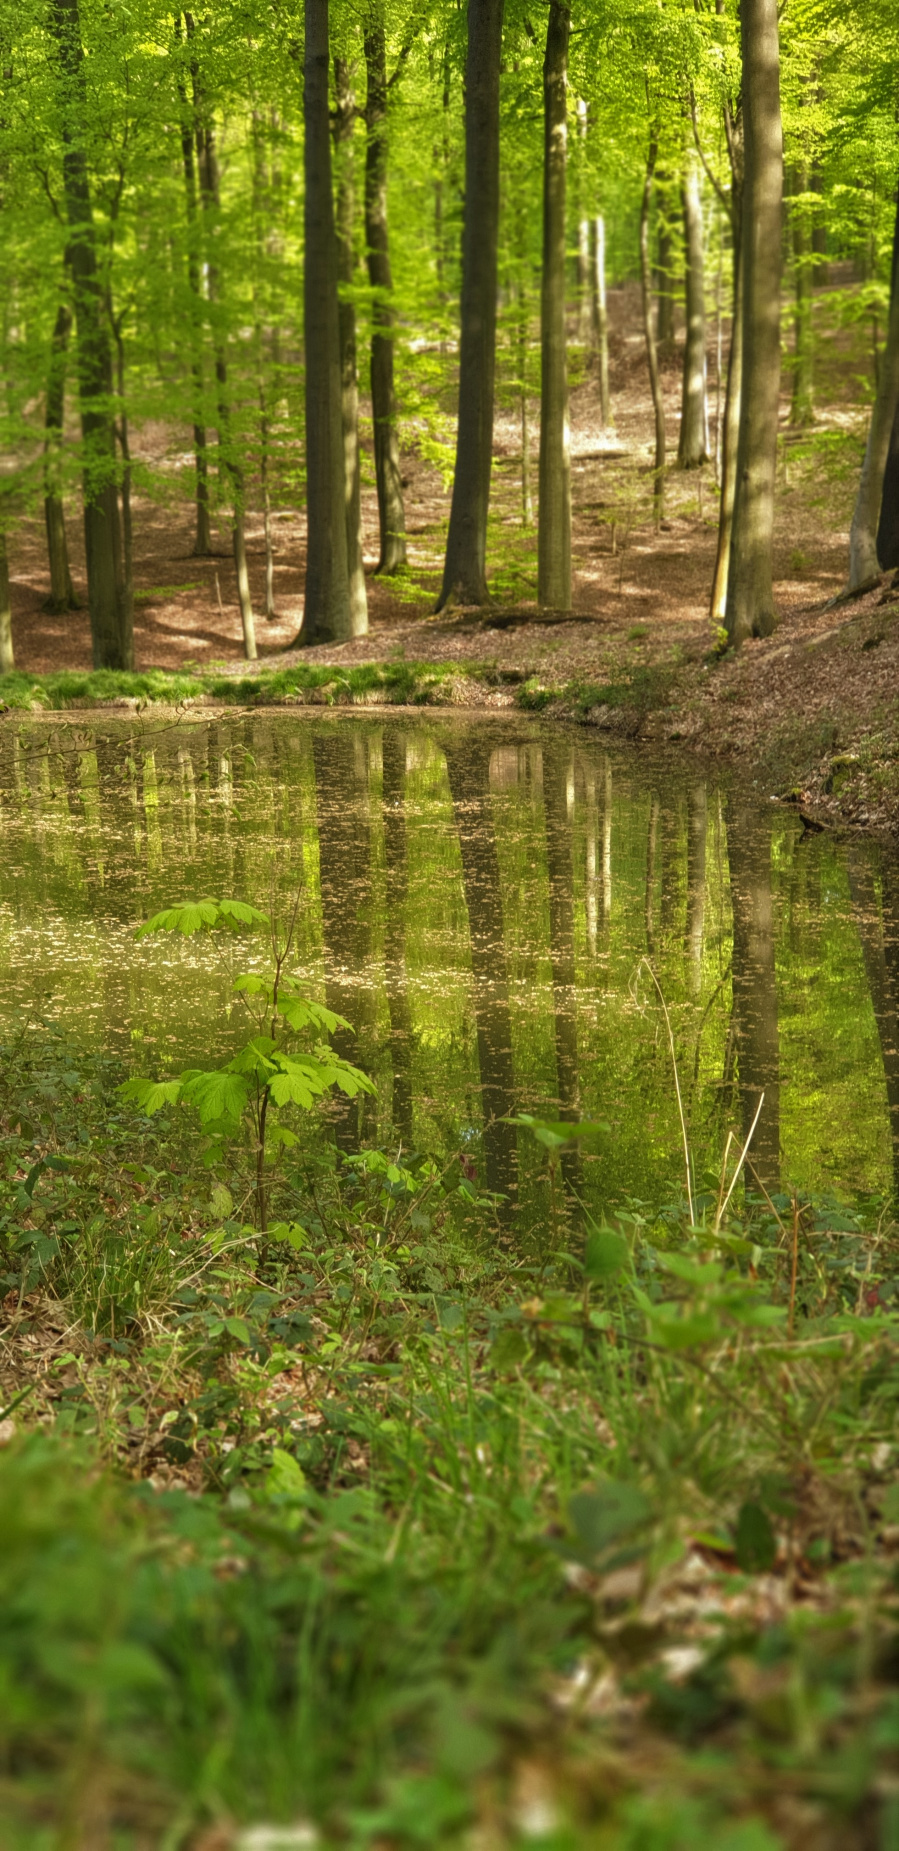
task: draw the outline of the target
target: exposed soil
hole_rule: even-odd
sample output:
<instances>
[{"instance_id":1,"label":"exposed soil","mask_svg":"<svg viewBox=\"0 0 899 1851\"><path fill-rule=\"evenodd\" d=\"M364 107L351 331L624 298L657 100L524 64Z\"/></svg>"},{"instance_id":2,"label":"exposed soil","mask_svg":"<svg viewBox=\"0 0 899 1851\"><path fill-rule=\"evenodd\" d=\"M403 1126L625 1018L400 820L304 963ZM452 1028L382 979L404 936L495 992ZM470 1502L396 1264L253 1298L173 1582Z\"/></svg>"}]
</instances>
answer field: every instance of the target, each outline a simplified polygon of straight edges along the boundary
<instances>
[{"instance_id":1,"label":"exposed soil","mask_svg":"<svg viewBox=\"0 0 899 1851\"><path fill-rule=\"evenodd\" d=\"M823 290L815 302L819 344L815 432L791 431L785 371L775 568L779 631L719 663L708 660L716 640L707 615L718 517L714 469L669 473L661 529L651 523L652 412L634 288L611 291L613 432L602 430L595 380L588 376L571 393L575 621L548 620L535 609L536 534L521 518L521 439L516 408L498 409L490 564L496 569L497 610L430 615L439 585L449 500L437 471L412 451L404 457L410 572L401 589L368 576L370 634L343 645L294 650L303 612L305 517L281 508L274 513L277 622L257 617L261 669L301 661L347 665L388 659L488 664L536 677L547 690L575 682L630 688L622 703L599 702L589 717L611 729L682 739L703 750L751 756L756 778L779 790L797 780L808 804L857 822L892 825L899 814L899 792L892 765L899 644L899 600L886 586L847 606L831 606L845 579L851 506L866 409L857 405L859 373L870 367L857 326L841 326L842 293ZM136 449L157 469L168 468L174 488L170 506L135 502L136 661L138 669L222 666L246 674L227 525L219 526L214 559L195 559L182 434L156 424L137 433ZM11 544L16 665L31 673L91 666L87 610L59 618L42 611L48 587L41 522L25 521ZM264 551L261 519L249 513L247 530L251 585L258 612L264 607ZM664 366L669 456L676 457L681 358L675 351ZM363 490L364 543L370 568L377 556L377 503L371 484ZM84 596L83 552L74 511L69 526L76 585ZM709 374L713 437L717 397L715 332L711 327ZM496 706L515 698L509 691L473 689L469 696Z\"/></svg>"}]
</instances>

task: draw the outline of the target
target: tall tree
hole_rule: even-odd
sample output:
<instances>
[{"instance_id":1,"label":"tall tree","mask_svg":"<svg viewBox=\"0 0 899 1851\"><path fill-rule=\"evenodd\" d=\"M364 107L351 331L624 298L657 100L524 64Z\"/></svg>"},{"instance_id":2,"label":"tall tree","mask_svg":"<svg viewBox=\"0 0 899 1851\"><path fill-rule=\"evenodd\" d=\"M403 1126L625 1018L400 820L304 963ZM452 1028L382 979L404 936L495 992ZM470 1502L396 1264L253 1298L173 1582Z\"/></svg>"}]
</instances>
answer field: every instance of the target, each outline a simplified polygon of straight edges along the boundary
<instances>
[{"instance_id":1,"label":"tall tree","mask_svg":"<svg viewBox=\"0 0 899 1851\"><path fill-rule=\"evenodd\" d=\"M650 257L650 211L658 153L658 134L655 122L651 121L639 223L643 326L654 414L655 446L653 481L653 504L656 523L660 522L664 509L664 485L666 450L665 411L659 369L658 352L653 321L652 294L652 273Z\"/></svg>"},{"instance_id":2,"label":"tall tree","mask_svg":"<svg viewBox=\"0 0 899 1851\"><path fill-rule=\"evenodd\" d=\"M454 481L443 578L438 609L453 601L481 606L489 602L486 574L486 543L493 437L499 202L499 103L503 0L468 0L465 106L465 207L463 235L458 420Z\"/></svg>"},{"instance_id":3,"label":"tall tree","mask_svg":"<svg viewBox=\"0 0 899 1851\"><path fill-rule=\"evenodd\" d=\"M131 589L126 583L122 522L117 475L112 348L85 144L87 99L79 0L52 0L49 19L56 46L59 105L63 146L63 184L68 230L68 251L78 343L78 373L83 456L84 526L93 659L95 667L131 669L134 665Z\"/></svg>"},{"instance_id":4,"label":"tall tree","mask_svg":"<svg viewBox=\"0 0 899 1851\"><path fill-rule=\"evenodd\" d=\"M50 577L50 594L44 607L50 612L60 614L78 607L70 567L60 475L65 405L65 389L69 339L72 325L72 314L66 302L59 302L52 337L45 396L44 507Z\"/></svg>"},{"instance_id":5,"label":"tall tree","mask_svg":"<svg viewBox=\"0 0 899 1851\"><path fill-rule=\"evenodd\" d=\"M731 178L729 192L716 183L716 189L730 226L732 254L732 316L721 439L721 484L717 546L709 613L715 625L722 626L725 619L735 496L741 403L743 354L742 256L743 220L743 109L726 98L722 108Z\"/></svg>"},{"instance_id":6,"label":"tall tree","mask_svg":"<svg viewBox=\"0 0 899 1851\"><path fill-rule=\"evenodd\" d=\"M783 185L783 144L781 120L777 0L741 0L742 93L744 128L744 177L741 284L743 327L741 405L725 625L730 643L736 646L751 636L768 636L776 624L773 597L773 542L775 477L780 375L781 220Z\"/></svg>"},{"instance_id":7,"label":"tall tree","mask_svg":"<svg viewBox=\"0 0 899 1851\"><path fill-rule=\"evenodd\" d=\"M683 364L682 407L677 460L682 468L698 467L709 460L708 425L704 247L702 207L697 160L688 153L682 184L685 254L686 327Z\"/></svg>"},{"instance_id":8,"label":"tall tree","mask_svg":"<svg viewBox=\"0 0 899 1851\"><path fill-rule=\"evenodd\" d=\"M376 573L395 573L406 564L405 516L399 448L394 370L394 349L396 325L389 241L387 195L388 127L388 93L384 0L375 0L366 19L364 43L367 82L365 110L366 133L365 198L366 257L372 296L372 322L370 382L379 519L379 555Z\"/></svg>"},{"instance_id":9,"label":"tall tree","mask_svg":"<svg viewBox=\"0 0 899 1851\"><path fill-rule=\"evenodd\" d=\"M849 589L856 590L878 574L882 563L878 548L878 530L886 525L884 518L884 487L894 427L899 417L899 196L897 192L890 305L886 344L880 363L879 376L850 533Z\"/></svg>"},{"instance_id":10,"label":"tall tree","mask_svg":"<svg viewBox=\"0 0 899 1851\"><path fill-rule=\"evenodd\" d=\"M332 187L329 111L329 0L305 0L304 221L304 315L306 390L307 551L303 626L298 640L306 644L350 638L355 632L349 584L346 536L346 486L343 443L336 244Z\"/></svg>"},{"instance_id":11,"label":"tall tree","mask_svg":"<svg viewBox=\"0 0 899 1851\"><path fill-rule=\"evenodd\" d=\"M178 85L182 155L187 221L187 275L191 314L190 339L190 365L193 401L193 429L195 472L195 529L194 557L209 557L212 552L208 466L207 434L203 413L204 384L202 349L203 300L201 227L199 217L195 146L195 124L184 78L179 74ZM182 43L181 18L175 15L176 42Z\"/></svg>"},{"instance_id":12,"label":"tall tree","mask_svg":"<svg viewBox=\"0 0 899 1851\"><path fill-rule=\"evenodd\" d=\"M356 314L352 291L356 272L354 138L356 103L347 59L338 56L334 61L336 107L332 116L337 166L336 221L339 296L338 314L347 547L347 570L353 634L363 634L368 628L366 591L363 562L361 512L361 465L359 445Z\"/></svg>"},{"instance_id":13,"label":"tall tree","mask_svg":"<svg viewBox=\"0 0 899 1851\"><path fill-rule=\"evenodd\" d=\"M566 611L571 605L571 527L570 444L565 313L566 248L567 80L571 9L563 0L551 0L544 61L543 267L541 297L541 408L539 470L538 560L538 603Z\"/></svg>"},{"instance_id":14,"label":"tall tree","mask_svg":"<svg viewBox=\"0 0 899 1851\"><path fill-rule=\"evenodd\" d=\"M12 673L15 665L12 631L9 569L8 559L6 533L4 528L0 527L0 674Z\"/></svg>"}]
</instances>

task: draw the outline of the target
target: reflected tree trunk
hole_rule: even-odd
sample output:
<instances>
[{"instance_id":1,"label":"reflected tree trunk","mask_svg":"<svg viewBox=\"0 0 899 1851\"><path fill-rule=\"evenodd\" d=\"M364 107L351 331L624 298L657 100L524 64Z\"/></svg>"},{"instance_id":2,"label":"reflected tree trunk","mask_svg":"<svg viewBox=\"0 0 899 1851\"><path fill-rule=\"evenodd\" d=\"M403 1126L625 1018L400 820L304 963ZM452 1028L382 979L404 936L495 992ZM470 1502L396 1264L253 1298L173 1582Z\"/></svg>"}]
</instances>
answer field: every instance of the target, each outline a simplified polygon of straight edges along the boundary
<instances>
[{"instance_id":1,"label":"reflected tree trunk","mask_svg":"<svg viewBox=\"0 0 899 1851\"><path fill-rule=\"evenodd\" d=\"M349 1020L355 1033L340 1029L331 1037L339 1055L365 1068L364 1032L372 1024L375 1001L371 983L371 831L368 798L367 753L364 738L346 726L316 728L313 743L327 1006ZM336 1098L336 1141L343 1150L357 1150L362 1133L365 1095L354 1100Z\"/></svg>"},{"instance_id":2,"label":"reflected tree trunk","mask_svg":"<svg viewBox=\"0 0 899 1851\"><path fill-rule=\"evenodd\" d=\"M779 1046L773 905L771 878L771 821L737 796L729 798L727 806L727 837L733 919L733 1004L743 1139L747 1138L763 1092L764 1099L749 1154L750 1162L768 1189L780 1186Z\"/></svg>"},{"instance_id":3,"label":"reflected tree trunk","mask_svg":"<svg viewBox=\"0 0 899 1851\"><path fill-rule=\"evenodd\" d=\"M412 1027L406 977L405 937L408 878L405 812L405 733L389 724L382 735L383 773L382 795L386 869L385 963L393 1081L392 1121L408 1148L413 1140L412 1055Z\"/></svg>"},{"instance_id":4,"label":"reflected tree trunk","mask_svg":"<svg viewBox=\"0 0 899 1851\"><path fill-rule=\"evenodd\" d=\"M51 353L45 396L44 507L50 577L50 594L43 607L56 615L78 608L70 570L62 493L62 453L68 347L73 318L66 303L59 303L51 343Z\"/></svg>"},{"instance_id":5,"label":"reflected tree trunk","mask_svg":"<svg viewBox=\"0 0 899 1851\"><path fill-rule=\"evenodd\" d=\"M544 750L544 803L549 893L550 955L553 988L554 1032L560 1117L573 1123L580 1115L576 974L574 931L574 900L571 813L573 806L573 764L571 751L562 741L550 740ZM580 1152L575 1144L562 1151L562 1170L568 1184L577 1188L580 1175Z\"/></svg>"},{"instance_id":6,"label":"reflected tree trunk","mask_svg":"<svg viewBox=\"0 0 899 1851\"><path fill-rule=\"evenodd\" d=\"M691 787L688 794L687 889L687 912L686 945L689 988L695 997L701 990L706 887L707 801L706 785L702 783Z\"/></svg>"},{"instance_id":7,"label":"reflected tree trunk","mask_svg":"<svg viewBox=\"0 0 899 1851\"><path fill-rule=\"evenodd\" d=\"M870 861L864 849L855 846L850 850L848 871L853 914L858 932L882 1055L889 1117L894 1194L899 1199L899 879L892 865L884 865L882 883L882 916Z\"/></svg>"},{"instance_id":8,"label":"reflected tree trunk","mask_svg":"<svg viewBox=\"0 0 899 1851\"><path fill-rule=\"evenodd\" d=\"M653 958L655 951L654 911L657 839L660 808L658 796L653 792L650 801L646 866L645 901L644 911L646 944L649 956Z\"/></svg>"},{"instance_id":9,"label":"reflected tree trunk","mask_svg":"<svg viewBox=\"0 0 899 1851\"><path fill-rule=\"evenodd\" d=\"M11 613L10 586L6 533L0 528L0 673L11 673L14 668L14 656Z\"/></svg>"},{"instance_id":10,"label":"reflected tree trunk","mask_svg":"<svg viewBox=\"0 0 899 1851\"><path fill-rule=\"evenodd\" d=\"M516 1189L516 1127L502 1122L513 1109L514 1087L510 1013L501 888L488 780L490 743L449 740L444 749L462 860L465 897L469 920L474 1002L484 1122L485 1179L488 1189L513 1197Z\"/></svg>"}]
</instances>

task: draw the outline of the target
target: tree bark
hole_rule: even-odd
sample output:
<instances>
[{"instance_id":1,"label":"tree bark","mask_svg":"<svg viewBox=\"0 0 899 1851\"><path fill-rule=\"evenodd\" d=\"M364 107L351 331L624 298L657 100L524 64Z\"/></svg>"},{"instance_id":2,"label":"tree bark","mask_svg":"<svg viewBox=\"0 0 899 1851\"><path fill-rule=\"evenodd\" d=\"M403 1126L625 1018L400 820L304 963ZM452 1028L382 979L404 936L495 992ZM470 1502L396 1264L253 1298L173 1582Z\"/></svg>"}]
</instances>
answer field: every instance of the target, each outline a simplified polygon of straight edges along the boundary
<instances>
[{"instance_id":1,"label":"tree bark","mask_svg":"<svg viewBox=\"0 0 899 1851\"><path fill-rule=\"evenodd\" d=\"M255 622L250 592L245 539L245 490L243 470L236 456L232 435L225 350L220 329L214 329L215 371L220 465L228 479L232 504L231 532L245 659L257 660ZM214 256L215 223L220 209L219 173L214 130L205 104L198 67L194 62L193 69L197 161L205 237L207 298L214 311L218 304L220 291L218 266ZM185 18L189 37L193 34L194 26L190 13Z\"/></svg>"},{"instance_id":2,"label":"tree bark","mask_svg":"<svg viewBox=\"0 0 899 1851\"><path fill-rule=\"evenodd\" d=\"M590 220L584 205L586 152L589 126L589 110L584 98L578 98L577 105L579 159L576 177L577 183L577 247L576 268L578 336L585 349L589 349L593 336L593 327L590 241Z\"/></svg>"},{"instance_id":3,"label":"tree bark","mask_svg":"<svg viewBox=\"0 0 899 1851\"><path fill-rule=\"evenodd\" d=\"M883 570L890 570L899 567L899 407L896 408L884 475L876 542L877 557Z\"/></svg>"},{"instance_id":4,"label":"tree bark","mask_svg":"<svg viewBox=\"0 0 899 1851\"><path fill-rule=\"evenodd\" d=\"M803 427L813 423L813 338L812 315L813 253L812 230L808 202L811 189L811 179L808 166L795 170L791 211L791 223L794 265L794 329L793 380L791 400L791 423Z\"/></svg>"},{"instance_id":5,"label":"tree bark","mask_svg":"<svg viewBox=\"0 0 899 1851\"><path fill-rule=\"evenodd\" d=\"M668 355L673 351L675 339L675 309L673 289L673 264L674 260L672 231L667 209L667 189L657 188L658 211L655 276L656 288L656 338L658 348L663 355Z\"/></svg>"},{"instance_id":6,"label":"tree bark","mask_svg":"<svg viewBox=\"0 0 899 1851\"><path fill-rule=\"evenodd\" d=\"M550 959L552 975L555 1048L560 1119L576 1122L580 1106L572 844L570 809L570 780L573 770L571 749L559 740L550 737L544 749L544 801L549 897ZM580 1155L576 1145L568 1145L562 1152L562 1170L569 1187L577 1187L580 1174Z\"/></svg>"},{"instance_id":7,"label":"tree bark","mask_svg":"<svg viewBox=\"0 0 899 1851\"><path fill-rule=\"evenodd\" d=\"M179 93L181 105L181 139L187 222L187 272L192 311L191 324L191 379L194 404L193 433L195 464L195 505L196 527L193 557L209 557L212 553L208 467L207 433L203 416L204 379L201 346L203 298L197 182L193 124L185 86L179 79ZM180 17L175 15L175 37L181 42Z\"/></svg>"},{"instance_id":8,"label":"tree bark","mask_svg":"<svg viewBox=\"0 0 899 1851\"><path fill-rule=\"evenodd\" d=\"M0 674L12 673L15 665L12 634L10 588L6 533L0 528Z\"/></svg>"},{"instance_id":9,"label":"tree bark","mask_svg":"<svg viewBox=\"0 0 899 1851\"><path fill-rule=\"evenodd\" d=\"M685 948L688 964L688 981L691 994L696 998L701 993L706 889L706 857L708 809L706 784L702 781L690 787L687 800L687 919Z\"/></svg>"},{"instance_id":10,"label":"tree bark","mask_svg":"<svg viewBox=\"0 0 899 1851\"><path fill-rule=\"evenodd\" d=\"M59 303L51 342L51 355L45 397L44 507L50 577L50 595L42 608L58 615L78 607L71 576L60 477L60 469L68 346L73 317L66 303Z\"/></svg>"},{"instance_id":11,"label":"tree bark","mask_svg":"<svg viewBox=\"0 0 899 1851\"><path fill-rule=\"evenodd\" d=\"M600 397L600 410L603 429L613 428L614 422L611 412L609 369L608 326L605 262L605 225L603 216L598 215L590 220L590 265L592 304L593 336L597 360Z\"/></svg>"},{"instance_id":12,"label":"tree bark","mask_svg":"<svg viewBox=\"0 0 899 1851\"><path fill-rule=\"evenodd\" d=\"M709 460L709 450L703 221L697 160L688 154L682 189L685 244L686 331L684 353L681 418L679 439L678 462L683 469L700 466Z\"/></svg>"},{"instance_id":13,"label":"tree bark","mask_svg":"<svg viewBox=\"0 0 899 1851\"><path fill-rule=\"evenodd\" d=\"M649 218L658 148L655 127L651 128L640 214L640 246L643 322L651 391L654 411L655 447L653 482L653 505L656 524L660 522L664 509L664 481L666 446L665 418L652 311L652 277L649 238Z\"/></svg>"},{"instance_id":14,"label":"tree bark","mask_svg":"<svg viewBox=\"0 0 899 1851\"><path fill-rule=\"evenodd\" d=\"M541 406L539 471L538 552L538 604L565 611L571 606L571 538L570 447L565 312L565 267L567 132L567 74L571 8L562 0L551 0L544 61L543 269L541 295Z\"/></svg>"},{"instance_id":15,"label":"tree bark","mask_svg":"<svg viewBox=\"0 0 899 1851\"><path fill-rule=\"evenodd\" d=\"M458 424L455 470L443 581L437 609L452 601L474 605L487 605L486 544L493 434L499 197L499 87L503 0L468 0L468 35L465 98L465 206L463 234Z\"/></svg>"},{"instance_id":16,"label":"tree bark","mask_svg":"<svg viewBox=\"0 0 899 1851\"><path fill-rule=\"evenodd\" d=\"M52 0L50 21L58 52L58 94L62 122L64 195L69 232L68 257L73 283L73 302L78 335L78 373L83 455L84 524L93 666L130 670L134 666L133 630L129 623L115 448L112 353L99 264L88 167L83 142L86 102L83 51L78 0Z\"/></svg>"},{"instance_id":17,"label":"tree bark","mask_svg":"<svg viewBox=\"0 0 899 1851\"><path fill-rule=\"evenodd\" d=\"M370 373L380 544L376 573L394 574L406 564L406 539L394 376L395 312L393 306L387 206L387 155L388 151L386 47L383 0L377 0L367 19L364 41L367 81L365 117L367 135L365 177L365 227L367 266L372 295L372 328Z\"/></svg>"},{"instance_id":18,"label":"tree bark","mask_svg":"<svg viewBox=\"0 0 899 1851\"><path fill-rule=\"evenodd\" d=\"M849 851L848 870L852 909L862 949L863 959L882 1054L890 1130L894 1195L899 1199L899 923L895 877L891 865L885 862L883 872L882 918L867 852L853 845Z\"/></svg>"},{"instance_id":19,"label":"tree bark","mask_svg":"<svg viewBox=\"0 0 899 1851\"><path fill-rule=\"evenodd\" d=\"M298 641L307 644L348 639L354 634L346 542L346 486L343 444L336 244L332 193L329 115L329 29L328 0L305 0L304 225L304 325L306 386L307 546L304 617Z\"/></svg>"},{"instance_id":20,"label":"tree bark","mask_svg":"<svg viewBox=\"0 0 899 1851\"><path fill-rule=\"evenodd\" d=\"M742 273L743 344L740 424L725 625L731 645L738 646L749 637L769 635L776 625L773 597L773 528L780 372L781 219L783 186L783 151L780 100L777 0L741 0L744 144L743 251Z\"/></svg>"},{"instance_id":21,"label":"tree bark","mask_svg":"<svg viewBox=\"0 0 899 1851\"><path fill-rule=\"evenodd\" d=\"M880 365L879 376L850 534L849 589L853 591L878 574L885 561L878 543L881 527L886 552L888 521L899 541L899 508L888 506L885 493L894 433L899 422L899 197L897 193L890 304L886 343ZM891 469L891 485L895 494L896 477Z\"/></svg>"},{"instance_id":22,"label":"tree bark","mask_svg":"<svg viewBox=\"0 0 899 1851\"><path fill-rule=\"evenodd\" d=\"M359 443L356 314L351 292L356 271L355 228L355 193L353 147L356 107L347 60L334 58L336 102L334 136L338 172L336 216L339 338L347 548L347 571L353 635L366 633L369 626L363 560L361 514L361 483Z\"/></svg>"},{"instance_id":23,"label":"tree bark","mask_svg":"<svg viewBox=\"0 0 899 1851\"><path fill-rule=\"evenodd\" d=\"M408 887L408 870L405 815L406 735L393 724L384 726L382 741L383 782L382 795L386 874L386 900L384 954L393 1077L392 1117L395 1128L409 1148L413 1141L412 1046L412 1023L407 984L405 922Z\"/></svg>"},{"instance_id":24,"label":"tree bark","mask_svg":"<svg viewBox=\"0 0 899 1851\"><path fill-rule=\"evenodd\" d=\"M765 1097L748 1156L768 1189L780 1186L779 1047L773 906L771 886L771 824L752 805L731 797L727 807L727 840L733 919L733 996L743 1138L748 1136L762 1093Z\"/></svg>"},{"instance_id":25,"label":"tree bark","mask_svg":"<svg viewBox=\"0 0 899 1851\"><path fill-rule=\"evenodd\" d=\"M733 233L733 297L731 334L726 383L721 452L721 484L717 549L711 597L710 619L718 626L723 626L726 612L736 479L741 404L743 333L742 287L742 212L738 211Z\"/></svg>"}]
</instances>

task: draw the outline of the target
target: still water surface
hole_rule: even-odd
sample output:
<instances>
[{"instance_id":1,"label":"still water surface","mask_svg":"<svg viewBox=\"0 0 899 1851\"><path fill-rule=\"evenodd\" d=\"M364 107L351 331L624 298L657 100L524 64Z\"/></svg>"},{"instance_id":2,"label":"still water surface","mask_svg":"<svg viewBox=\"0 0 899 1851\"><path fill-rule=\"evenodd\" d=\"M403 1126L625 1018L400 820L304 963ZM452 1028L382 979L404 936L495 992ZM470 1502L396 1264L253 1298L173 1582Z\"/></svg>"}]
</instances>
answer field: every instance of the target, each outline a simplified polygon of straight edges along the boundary
<instances>
[{"instance_id":1,"label":"still water surface","mask_svg":"<svg viewBox=\"0 0 899 1851\"><path fill-rule=\"evenodd\" d=\"M765 1183L853 1195L891 1190L899 1145L899 866L877 845L808 834L759 787L744 788L636 750L610 752L588 735L516 720L470 722L447 715L254 715L173 723L87 718L0 725L0 1028L22 1013L56 1021L76 1040L119 1052L133 1070L150 1073L232 1052L242 1028L228 1002L234 974L265 963L262 942L134 941L135 924L162 905L206 894L238 896L283 913L301 889L297 965L314 991L355 1025L343 1050L374 1075L377 1100L356 1102L338 1137L445 1150L465 1145L491 1187L525 1189L539 1159L531 1141L502 1121L512 1112L604 1119L610 1128L585 1157L580 1185L593 1201L668 1201L681 1189L682 1155L668 1035L650 967L667 1002L698 1178L718 1166L729 1128L740 1134L765 1094L753 1147Z\"/></svg>"}]
</instances>

